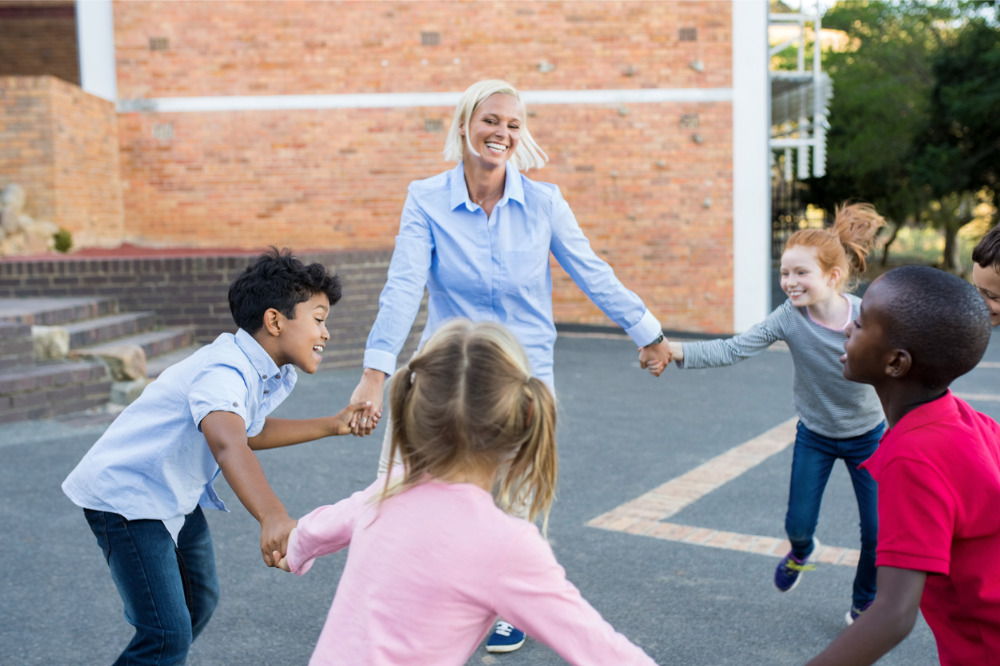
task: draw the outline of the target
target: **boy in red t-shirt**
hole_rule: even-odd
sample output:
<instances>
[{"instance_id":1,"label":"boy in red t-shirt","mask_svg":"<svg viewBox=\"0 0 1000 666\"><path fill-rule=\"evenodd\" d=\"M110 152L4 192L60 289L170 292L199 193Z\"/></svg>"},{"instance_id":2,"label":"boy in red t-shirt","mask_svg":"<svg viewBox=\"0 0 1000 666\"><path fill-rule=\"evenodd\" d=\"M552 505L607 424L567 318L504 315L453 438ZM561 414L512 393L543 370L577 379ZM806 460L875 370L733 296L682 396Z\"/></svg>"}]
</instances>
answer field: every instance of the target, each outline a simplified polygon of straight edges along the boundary
<instances>
[{"instance_id":1,"label":"boy in red t-shirt","mask_svg":"<svg viewBox=\"0 0 1000 666\"><path fill-rule=\"evenodd\" d=\"M874 455L862 464L878 482L879 536L877 550L877 597L870 607L809 664L872 664L907 636L915 623L918 606L935 635L941 664L1000 665L1000 425L953 395L948 388L953 380L971 370L980 361L990 340L990 312L974 287L958 277L930 267L908 266L892 270L873 282L865 294L858 317L846 330L844 377L873 385L882 403L889 427Z\"/></svg>"}]
</instances>

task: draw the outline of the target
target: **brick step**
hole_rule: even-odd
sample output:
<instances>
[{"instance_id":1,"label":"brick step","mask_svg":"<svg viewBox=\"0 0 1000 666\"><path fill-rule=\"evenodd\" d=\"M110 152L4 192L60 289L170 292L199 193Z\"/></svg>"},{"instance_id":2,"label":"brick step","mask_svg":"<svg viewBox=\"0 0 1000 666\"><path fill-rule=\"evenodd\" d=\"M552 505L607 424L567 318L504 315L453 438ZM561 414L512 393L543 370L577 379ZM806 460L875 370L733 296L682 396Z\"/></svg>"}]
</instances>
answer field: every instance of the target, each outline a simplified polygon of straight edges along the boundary
<instances>
[{"instance_id":1,"label":"brick step","mask_svg":"<svg viewBox=\"0 0 1000 666\"><path fill-rule=\"evenodd\" d=\"M111 315L93 319L68 323L64 327L69 334L69 343L70 349L75 349L97 345L116 339L137 334L151 330L155 324L155 313L148 311Z\"/></svg>"},{"instance_id":2,"label":"brick step","mask_svg":"<svg viewBox=\"0 0 1000 666\"><path fill-rule=\"evenodd\" d=\"M17 366L30 364L34 358L34 352L30 326L19 322L0 320L0 371Z\"/></svg>"},{"instance_id":3,"label":"brick step","mask_svg":"<svg viewBox=\"0 0 1000 666\"><path fill-rule=\"evenodd\" d=\"M169 327L117 338L101 344L85 347L75 348L70 351L70 358L78 358L92 356L100 357L108 353L113 353L123 347L140 347L147 358L147 363L154 357L168 355L178 350L190 347L194 342L194 327Z\"/></svg>"},{"instance_id":4,"label":"brick step","mask_svg":"<svg viewBox=\"0 0 1000 666\"><path fill-rule=\"evenodd\" d=\"M28 299L0 299L0 319L19 322L30 325L56 326L79 320L90 319L116 314L118 310L117 301L112 298L90 297L35 297Z\"/></svg>"},{"instance_id":5,"label":"brick step","mask_svg":"<svg viewBox=\"0 0 1000 666\"><path fill-rule=\"evenodd\" d=\"M99 407L106 405L110 399L112 381L105 364L98 361L56 361L54 362L11 367L0 371L0 423L52 417Z\"/></svg>"}]
</instances>

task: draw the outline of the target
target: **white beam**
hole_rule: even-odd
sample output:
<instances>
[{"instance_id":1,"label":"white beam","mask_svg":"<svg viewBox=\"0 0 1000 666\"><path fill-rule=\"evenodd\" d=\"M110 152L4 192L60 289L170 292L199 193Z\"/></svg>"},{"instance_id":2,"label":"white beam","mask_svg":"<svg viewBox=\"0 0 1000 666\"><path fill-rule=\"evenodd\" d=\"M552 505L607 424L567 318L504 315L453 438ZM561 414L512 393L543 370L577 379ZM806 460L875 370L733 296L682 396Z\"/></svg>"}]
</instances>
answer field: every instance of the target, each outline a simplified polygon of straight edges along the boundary
<instances>
[{"instance_id":1,"label":"white beam","mask_svg":"<svg viewBox=\"0 0 1000 666\"><path fill-rule=\"evenodd\" d=\"M110 101L117 101L117 92L112 0L75 0L81 88L86 92Z\"/></svg>"},{"instance_id":2,"label":"white beam","mask_svg":"<svg viewBox=\"0 0 1000 666\"><path fill-rule=\"evenodd\" d=\"M767 34L768 22L768 0L732 0L733 160L733 265L734 297L733 330L743 331L764 318L770 310L770 237L771 233L769 148L770 120L770 83Z\"/></svg>"}]
</instances>

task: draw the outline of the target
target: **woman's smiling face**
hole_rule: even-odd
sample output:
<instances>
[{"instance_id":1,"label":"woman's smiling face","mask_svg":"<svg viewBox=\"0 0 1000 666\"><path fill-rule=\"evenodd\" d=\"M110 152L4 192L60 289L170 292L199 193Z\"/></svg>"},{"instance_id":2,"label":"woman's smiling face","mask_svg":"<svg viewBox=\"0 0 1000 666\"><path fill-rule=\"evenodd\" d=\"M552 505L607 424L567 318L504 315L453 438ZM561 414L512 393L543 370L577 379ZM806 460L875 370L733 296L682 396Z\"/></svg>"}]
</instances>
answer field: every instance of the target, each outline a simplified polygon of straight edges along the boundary
<instances>
[{"instance_id":1,"label":"woman's smiling face","mask_svg":"<svg viewBox=\"0 0 1000 666\"><path fill-rule=\"evenodd\" d=\"M479 159L494 165L502 165L512 157L517 147L522 123L520 103L514 96L503 94L494 94L482 102L475 110L470 118L468 128L462 130L462 136L468 135L468 140ZM470 157L468 148L466 144L466 160Z\"/></svg>"}]
</instances>

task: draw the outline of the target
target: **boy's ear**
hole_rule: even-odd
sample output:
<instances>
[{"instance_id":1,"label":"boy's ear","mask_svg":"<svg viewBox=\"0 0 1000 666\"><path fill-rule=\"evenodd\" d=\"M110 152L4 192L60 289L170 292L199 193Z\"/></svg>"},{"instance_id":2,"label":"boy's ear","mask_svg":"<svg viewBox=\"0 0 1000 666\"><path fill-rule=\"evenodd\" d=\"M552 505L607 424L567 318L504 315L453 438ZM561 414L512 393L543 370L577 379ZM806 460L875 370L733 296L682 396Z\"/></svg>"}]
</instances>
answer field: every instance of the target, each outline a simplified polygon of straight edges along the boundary
<instances>
[{"instance_id":1,"label":"boy's ear","mask_svg":"<svg viewBox=\"0 0 1000 666\"><path fill-rule=\"evenodd\" d=\"M274 308L268 308L263 315L263 327L267 334L277 337L281 332L282 323L284 318L280 312Z\"/></svg>"},{"instance_id":2,"label":"boy's ear","mask_svg":"<svg viewBox=\"0 0 1000 666\"><path fill-rule=\"evenodd\" d=\"M888 377L895 379L900 379L907 375L912 366L912 358L909 352L904 349L894 349L890 352L888 361L886 365L885 372Z\"/></svg>"}]
</instances>

